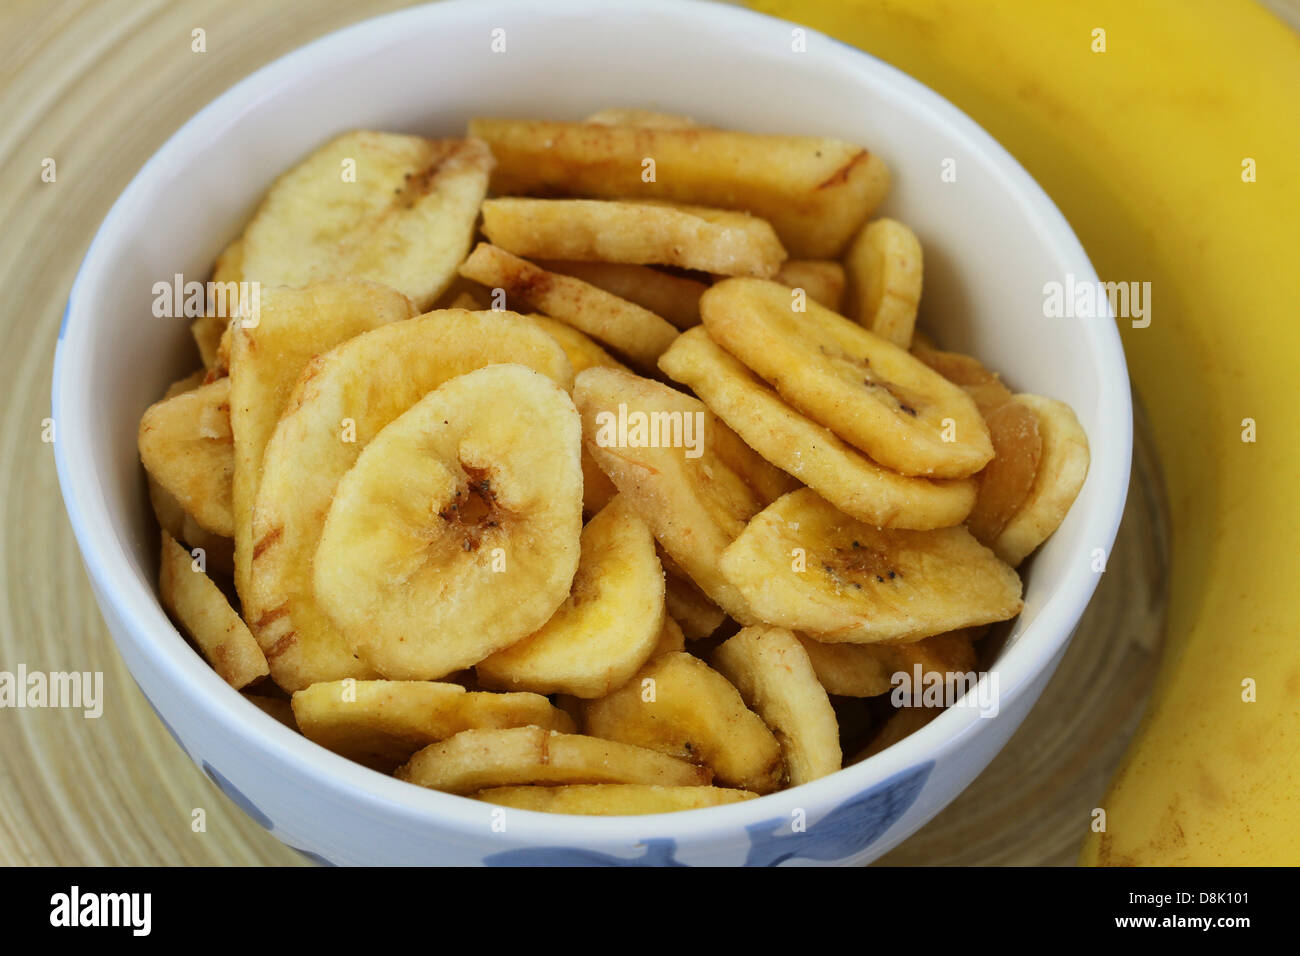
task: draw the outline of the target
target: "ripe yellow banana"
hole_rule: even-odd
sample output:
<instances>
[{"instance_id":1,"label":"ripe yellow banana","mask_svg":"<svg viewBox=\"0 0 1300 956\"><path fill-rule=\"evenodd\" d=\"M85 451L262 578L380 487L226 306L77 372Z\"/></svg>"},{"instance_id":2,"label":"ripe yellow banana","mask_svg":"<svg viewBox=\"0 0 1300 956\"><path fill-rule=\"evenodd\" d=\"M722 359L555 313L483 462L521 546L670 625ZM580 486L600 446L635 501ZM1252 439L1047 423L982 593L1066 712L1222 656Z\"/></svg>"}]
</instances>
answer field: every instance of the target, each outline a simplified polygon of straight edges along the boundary
<instances>
[{"instance_id":1,"label":"ripe yellow banana","mask_svg":"<svg viewBox=\"0 0 1300 956\"><path fill-rule=\"evenodd\" d=\"M1065 212L1104 280L1151 281L1156 309L1145 329L1120 322L1131 373L1152 422L1173 510L1173 572L1165 658L1146 716L1103 802L1107 832L1088 835L1081 861L1092 864L1294 864L1300 861L1300 749L1300 654L1293 592L1300 564L1295 542L1300 525L1293 485L1300 457L1295 437L1294 357L1300 353L1295 225L1300 218L1300 127L1293 121L1300 84L1300 38L1262 7L1245 0L1096 0L1087 4L1010 0L971 4L913 0L884 4L862 0L761 0L752 5L854 43L917 77L967 111L1016 155ZM1105 30L1106 52L1094 52L1094 30Z\"/></svg>"}]
</instances>

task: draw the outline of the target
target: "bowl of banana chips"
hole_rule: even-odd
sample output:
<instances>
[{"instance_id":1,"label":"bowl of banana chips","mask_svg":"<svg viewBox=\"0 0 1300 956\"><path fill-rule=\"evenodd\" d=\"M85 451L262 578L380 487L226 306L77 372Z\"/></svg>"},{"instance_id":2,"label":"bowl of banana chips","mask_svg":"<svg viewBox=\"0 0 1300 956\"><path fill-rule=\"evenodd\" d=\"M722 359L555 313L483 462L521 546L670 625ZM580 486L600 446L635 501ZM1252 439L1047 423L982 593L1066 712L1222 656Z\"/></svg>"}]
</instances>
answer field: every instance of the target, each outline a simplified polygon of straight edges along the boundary
<instances>
[{"instance_id":1,"label":"bowl of banana chips","mask_svg":"<svg viewBox=\"0 0 1300 956\"><path fill-rule=\"evenodd\" d=\"M1124 358L1110 312L1056 317L1050 291L1098 284L1095 271L1058 210L1014 160L956 108L889 66L799 26L729 7L679 2L443 3L375 18L318 40L252 75L192 118L145 165L105 218L72 288L54 366L58 478L96 596L130 672L170 733L219 788L281 841L327 864L746 865L865 863L894 847L951 801L995 756L1043 691L1105 567L1128 485L1132 414Z\"/></svg>"}]
</instances>

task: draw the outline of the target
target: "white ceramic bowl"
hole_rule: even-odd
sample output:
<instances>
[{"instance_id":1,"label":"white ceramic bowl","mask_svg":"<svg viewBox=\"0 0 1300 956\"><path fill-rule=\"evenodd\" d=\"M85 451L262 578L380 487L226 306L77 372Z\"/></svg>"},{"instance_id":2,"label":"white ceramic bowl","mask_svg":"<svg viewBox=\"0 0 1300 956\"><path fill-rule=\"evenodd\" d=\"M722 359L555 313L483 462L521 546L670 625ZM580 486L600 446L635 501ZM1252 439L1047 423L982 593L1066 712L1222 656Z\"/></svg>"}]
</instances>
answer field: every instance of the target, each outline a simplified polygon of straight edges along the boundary
<instances>
[{"instance_id":1,"label":"white ceramic bowl","mask_svg":"<svg viewBox=\"0 0 1300 956\"><path fill-rule=\"evenodd\" d=\"M805 53L792 51L794 25L731 7L679 0L502 2L452 0L370 20L320 39L256 72L192 118L145 165L103 222L73 286L56 354L53 395L58 473L69 514L100 606L130 670L173 736L231 798L284 842L326 862L353 864L508 863L845 863L871 860L903 840L945 806L984 768L1024 718L1054 670L1097 583L1091 554L1112 545L1126 493L1131 447L1130 394L1124 359L1113 321L1043 318L1043 284L1067 276L1096 281L1088 258L1058 210L1024 170L977 125L929 89L869 56L808 30ZM1024 609L997 663L1001 711L990 720L969 708L951 708L914 735L866 761L808 785L733 806L643 817L584 818L509 811L501 833L488 805L399 782L333 755L280 725L226 686L181 638L159 605L154 583L158 542L135 449L141 411L195 362L185 320L151 319L152 284L178 273L203 281L217 252L234 236L273 177L332 135L355 126L455 136L475 114L572 119L609 104L652 107L743 130L835 136L865 145L888 160L896 183L883 211L912 225L927 250L923 322L946 345L982 356L1018 389L1057 397L1072 404L1091 440L1092 464L1086 484L1063 526L1031 563ZM941 182L941 165L954 159L957 182ZM506 53L490 50L496 28L505 30ZM807 832L791 832L796 809L806 816Z\"/></svg>"}]
</instances>

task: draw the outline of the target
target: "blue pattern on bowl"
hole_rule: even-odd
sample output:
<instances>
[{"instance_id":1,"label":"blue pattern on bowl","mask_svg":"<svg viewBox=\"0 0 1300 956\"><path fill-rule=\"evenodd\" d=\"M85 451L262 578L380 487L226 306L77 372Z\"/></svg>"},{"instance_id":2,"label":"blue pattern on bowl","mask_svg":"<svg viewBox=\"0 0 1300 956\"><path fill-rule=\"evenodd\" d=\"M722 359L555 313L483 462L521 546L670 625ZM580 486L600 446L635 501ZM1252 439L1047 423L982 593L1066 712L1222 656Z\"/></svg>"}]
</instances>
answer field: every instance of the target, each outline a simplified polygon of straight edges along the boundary
<instances>
[{"instance_id":1,"label":"blue pattern on bowl","mask_svg":"<svg viewBox=\"0 0 1300 956\"><path fill-rule=\"evenodd\" d=\"M866 849L879 839L913 805L935 765L932 761L894 775L866 792L850 798L801 833L794 832L789 818L779 817L746 827L750 847L744 866L774 866L792 858L827 862L844 860ZM676 841L671 839L652 839L640 844L644 851L640 857L624 858L577 848L555 847L522 848L489 855L483 861L487 866L685 866L675 858Z\"/></svg>"}]
</instances>

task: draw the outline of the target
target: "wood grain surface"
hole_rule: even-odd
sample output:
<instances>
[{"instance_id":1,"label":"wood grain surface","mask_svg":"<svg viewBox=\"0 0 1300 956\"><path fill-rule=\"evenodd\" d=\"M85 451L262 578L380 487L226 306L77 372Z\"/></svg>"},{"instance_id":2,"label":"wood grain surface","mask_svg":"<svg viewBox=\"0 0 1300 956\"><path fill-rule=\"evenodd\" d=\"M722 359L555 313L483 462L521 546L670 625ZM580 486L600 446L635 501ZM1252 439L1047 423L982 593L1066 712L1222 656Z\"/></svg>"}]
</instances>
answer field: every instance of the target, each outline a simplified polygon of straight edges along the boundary
<instances>
[{"instance_id":1,"label":"wood grain surface","mask_svg":"<svg viewBox=\"0 0 1300 956\"><path fill-rule=\"evenodd\" d=\"M97 610L59 496L51 446L41 440L42 423L49 415L51 364L61 314L76 268L109 205L147 158L194 112L253 69L332 29L406 4L382 0L257 3L210 0L7 0L0 9L0 217L5 226L0 269L4 297L0 381L0 669L103 671L105 679L104 713L98 720L55 709L0 711L0 865L297 864L304 862L232 806L169 738L125 670ZM1158 469L1147 445L1140 440L1126 519L1096 599L1055 679L1014 740L964 795L887 859L885 863L1071 863L1089 817L1136 721L1155 666L1164 602L1167 530L1160 501ZM207 33L207 53L191 53L191 30L202 27ZM41 163L47 156L57 162L57 181L41 182ZM193 809L207 811L206 833L191 831Z\"/></svg>"}]
</instances>

